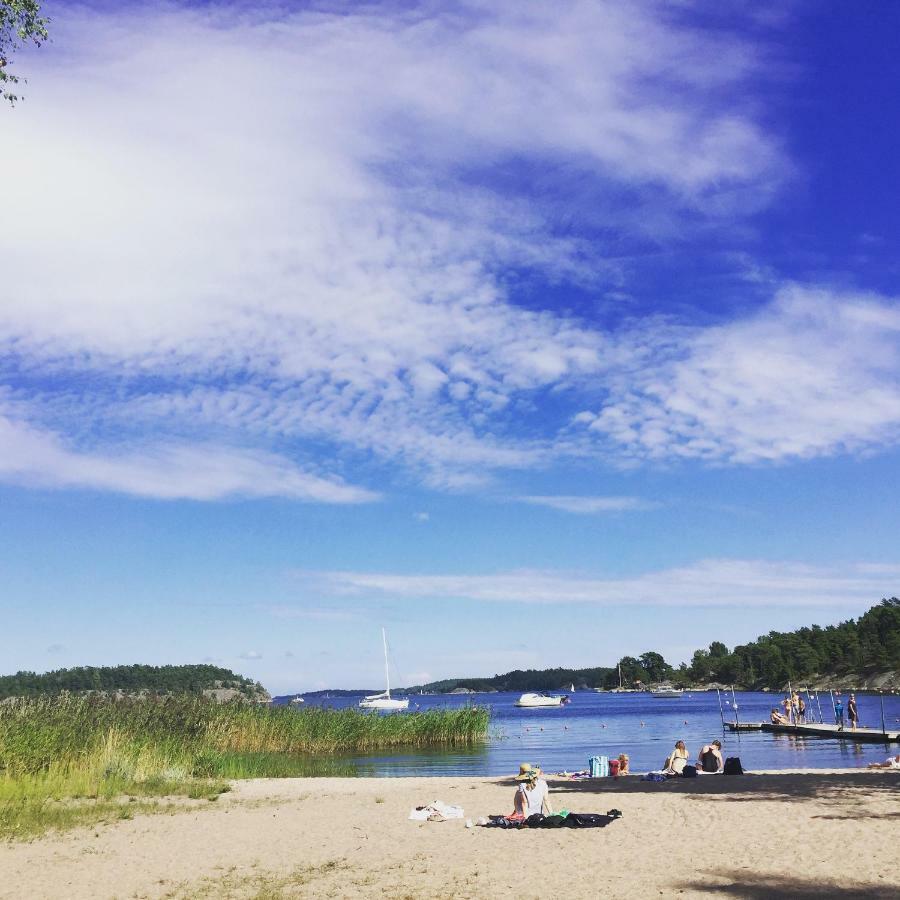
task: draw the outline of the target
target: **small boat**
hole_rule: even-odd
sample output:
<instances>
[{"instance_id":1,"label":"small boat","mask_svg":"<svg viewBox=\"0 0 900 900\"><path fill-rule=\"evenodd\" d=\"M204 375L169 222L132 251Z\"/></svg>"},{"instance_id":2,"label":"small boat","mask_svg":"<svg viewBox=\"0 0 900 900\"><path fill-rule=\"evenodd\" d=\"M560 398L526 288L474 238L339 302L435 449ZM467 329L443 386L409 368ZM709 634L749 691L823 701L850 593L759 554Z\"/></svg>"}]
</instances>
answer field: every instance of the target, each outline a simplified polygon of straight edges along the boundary
<instances>
[{"instance_id":1,"label":"small boat","mask_svg":"<svg viewBox=\"0 0 900 900\"><path fill-rule=\"evenodd\" d=\"M684 690L673 686L669 683L662 683L650 691L651 697L658 699L669 699L678 698L684 696Z\"/></svg>"},{"instance_id":2,"label":"small boat","mask_svg":"<svg viewBox=\"0 0 900 900\"><path fill-rule=\"evenodd\" d=\"M531 692L522 694L515 704L516 707L533 708L559 707L568 703L570 698L566 695L552 695L541 692Z\"/></svg>"},{"instance_id":3,"label":"small boat","mask_svg":"<svg viewBox=\"0 0 900 900\"><path fill-rule=\"evenodd\" d=\"M295 705L303 704L305 702L304 698L298 695L290 700L290 704Z\"/></svg>"},{"instance_id":4,"label":"small boat","mask_svg":"<svg viewBox=\"0 0 900 900\"><path fill-rule=\"evenodd\" d=\"M407 709L409 705L409 698L400 699L392 698L390 693L388 661L385 629L382 628L385 668L386 690L381 693L364 697L358 704L359 708L394 711Z\"/></svg>"}]
</instances>

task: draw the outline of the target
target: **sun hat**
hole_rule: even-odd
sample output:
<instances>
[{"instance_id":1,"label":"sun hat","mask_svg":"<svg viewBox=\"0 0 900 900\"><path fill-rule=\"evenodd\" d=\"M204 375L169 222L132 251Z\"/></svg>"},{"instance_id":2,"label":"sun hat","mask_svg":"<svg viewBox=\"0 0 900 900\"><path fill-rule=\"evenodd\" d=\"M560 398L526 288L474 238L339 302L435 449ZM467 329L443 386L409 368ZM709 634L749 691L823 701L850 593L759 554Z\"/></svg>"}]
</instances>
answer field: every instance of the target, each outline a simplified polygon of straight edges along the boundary
<instances>
[{"instance_id":1,"label":"sun hat","mask_svg":"<svg viewBox=\"0 0 900 900\"><path fill-rule=\"evenodd\" d=\"M530 763L521 763L519 773L514 779L518 781L523 781L535 779L540 775L540 768L535 766L534 768Z\"/></svg>"}]
</instances>

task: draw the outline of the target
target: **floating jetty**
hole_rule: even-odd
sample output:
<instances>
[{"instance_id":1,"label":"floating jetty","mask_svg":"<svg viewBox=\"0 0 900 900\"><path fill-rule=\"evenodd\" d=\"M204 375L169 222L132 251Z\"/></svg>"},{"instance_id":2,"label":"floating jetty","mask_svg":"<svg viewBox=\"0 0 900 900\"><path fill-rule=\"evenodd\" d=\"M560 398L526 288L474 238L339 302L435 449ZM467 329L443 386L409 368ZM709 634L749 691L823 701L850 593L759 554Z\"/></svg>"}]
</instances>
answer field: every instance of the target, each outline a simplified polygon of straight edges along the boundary
<instances>
[{"instance_id":1,"label":"floating jetty","mask_svg":"<svg viewBox=\"0 0 900 900\"><path fill-rule=\"evenodd\" d=\"M868 728L858 728L854 730L836 725L824 724L790 724L756 723L742 723L726 722L724 726L732 732L759 731L800 736L828 738L858 742L893 743L900 743L900 731L884 731Z\"/></svg>"}]
</instances>

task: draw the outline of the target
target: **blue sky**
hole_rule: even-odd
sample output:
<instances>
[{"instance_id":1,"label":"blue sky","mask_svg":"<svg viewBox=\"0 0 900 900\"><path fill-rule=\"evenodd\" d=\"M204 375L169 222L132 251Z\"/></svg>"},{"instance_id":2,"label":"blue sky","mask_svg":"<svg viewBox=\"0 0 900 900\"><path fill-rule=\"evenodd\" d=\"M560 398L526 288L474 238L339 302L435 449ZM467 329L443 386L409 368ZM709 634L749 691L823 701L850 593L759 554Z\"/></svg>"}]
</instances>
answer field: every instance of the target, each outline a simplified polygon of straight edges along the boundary
<instances>
[{"instance_id":1,"label":"blue sky","mask_svg":"<svg viewBox=\"0 0 900 900\"><path fill-rule=\"evenodd\" d=\"M647 3L258 4L47 5L54 42L16 59L28 79L26 101L0 112L5 167L0 309L0 653L4 671L90 664L216 661L262 680L272 691L379 685L379 626L387 626L400 683L552 665L601 665L652 647L677 662L715 638L735 644L770 630L841 620L900 590L896 489L900 459L900 133L898 105L900 10L893 4L785 5L776 13L744 4Z\"/></svg>"}]
</instances>

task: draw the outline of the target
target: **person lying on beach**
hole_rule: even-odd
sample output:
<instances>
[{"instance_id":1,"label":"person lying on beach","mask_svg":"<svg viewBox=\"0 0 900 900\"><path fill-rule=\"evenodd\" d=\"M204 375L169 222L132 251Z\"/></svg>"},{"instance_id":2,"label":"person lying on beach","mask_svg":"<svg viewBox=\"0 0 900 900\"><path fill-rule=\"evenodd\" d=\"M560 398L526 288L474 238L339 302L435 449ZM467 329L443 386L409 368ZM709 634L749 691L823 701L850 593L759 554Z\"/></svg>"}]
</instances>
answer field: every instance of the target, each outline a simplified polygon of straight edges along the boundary
<instances>
[{"instance_id":1,"label":"person lying on beach","mask_svg":"<svg viewBox=\"0 0 900 900\"><path fill-rule=\"evenodd\" d=\"M781 725L790 724L789 719L780 713L777 708L772 708L770 719L772 724L776 724Z\"/></svg>"},{"instance_id":2,"label":"person lying on beach","mask_svg":"<svg viewBox=\"0 0 900 900\"><path fill-rule=\"evenodd\" d=\"M721 753L721 741L715 740L702 748L698 756L697 768L707 773L714 773L722 771L724 767L724 762Z\"/></svg>"},{"instance_id":3,"label":"person lying on beach","mask_svg":"<svg viewBox=\"0 0 900 900\"><path fill-rule=\"evenodd\" d=\"M676 742L674 750L666 760L663 769L663 773L669 775L681 775L689 757L684 740L680 740Z\"/></svg>"},{"instance_id":4,"label":"person lying on beach","mask_svg":"<svg viewBox=\"0 0 900 900\"><path fill-rule=\"evenodd\" d=\"M537 813L548 815L553 815L552 807L549 800L549 787L539 767L534 767L527 763L522 763L516 780L520 782L515 795L515 816L521 816L525 818Z\"/></svg>"},{"instance_id":5,"label":"person lying on beach","mask_svg":"<svg viewBox=\"0 0 900 900\"><path fill-rule=\"evenodd\" d=\"M884 762L873 762L868 764L868 768L893 769L900 769L900 754L892 757L888 757Z\"/></svg>"}]
</instances>

